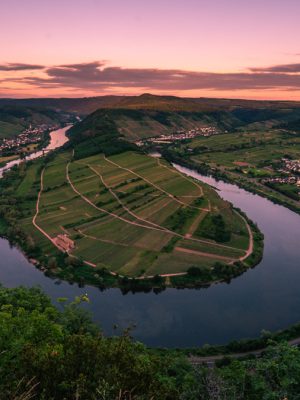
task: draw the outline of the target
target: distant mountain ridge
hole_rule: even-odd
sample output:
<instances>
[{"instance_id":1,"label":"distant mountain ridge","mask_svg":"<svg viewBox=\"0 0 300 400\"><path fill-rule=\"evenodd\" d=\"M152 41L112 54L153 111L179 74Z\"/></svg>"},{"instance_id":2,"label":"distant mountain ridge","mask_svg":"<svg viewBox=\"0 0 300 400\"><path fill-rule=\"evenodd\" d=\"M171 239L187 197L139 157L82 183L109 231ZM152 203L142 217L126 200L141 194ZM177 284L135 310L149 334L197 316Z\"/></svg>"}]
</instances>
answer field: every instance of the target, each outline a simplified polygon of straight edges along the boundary
<instances>
[{"instance_id":1,"label":"distant mountain ridge","mask_svg":"<svg viewBox=\"0 0 300 400\"><path fill-rule=\"evenodd\" d=\"M7 138L12 137L17 135L30 125L36 126L45 124L46 125L54 125L59 124L66 121L66 117L63 113L55 111L54 109L43 108L39 107L34 107L22 106L14 104L10 104L8 105L0 106L0 138Z\"/></svg>"},{"instance_id":2,"label":"distant mountain ridge","mask_svg":"<svg viewBox=\"0 0 300 400\"><path fill-rule=\"evenodd\" d=\"M56 120L65 113L75 114L80 116L84 119L71 130L77 138L93 137L104 134L107 139L107 133L112 130L116 134L130 142L145 138L173 132L177 129L187 130L207 126L213 126L223 131L233 131L239 129L267 129L271 127L293 126L296 131L300 118L300 102L240 100L199 98L185 98L173 96L160 96L147 93L139 96L105 96L81 98L15 99L0 99L0 110L17 110L32 113L35 117L31 119L33 123L42 119L50 118ZM12 123L2 118L2 129L4 133L9 132L14 125L6 125ZM19 130L24 122L23 118L12 120Z\"/></svg>"},{"instance_id":3,"label":"distant mountain ridge","mask_svg":"<svg viewBox=\"0 0 300 400\"><path fill-rule=\"evenodd\" d=\"M15 105L31 107L42 107L55 109L61 111L76 113L80 115L86 115L91 113L100 108L114 108L137 109L164 111L197 111L201 112L206 111L231 111L237 108L262 109L279 109L300 108L300 102L284 101L272 101L254 100L232 99L208 98L190 98L171 96L160 96L147 93L138 96L124 96L110 95L93 97L73 98L40 98L18 99L0 98L0 106L9 105Z\"/></svg>"},{"instance_id":4,"label":"distant mountain ridge","mask_svg":"<svg viewBox=\"0 0 300 400\"><path fill-rule=\"evenodd\" d=\"M124 97L108 104L102 103L102 107L87 116L79 123L70 130L70 137L83 140L100 136L104 137L108 140L108 133L113 132L114 137L118 136L130 142L136 141L145 138L169 134L179 129L187 130L208 126L212 126L222 131L249 130L247 129L264 130L294 121L298 121L300 117L300 103L275 102L259 102L228 100L190 99L171 96L157 96L149 94L138 96Z\"/></svg>"}]
</instances>

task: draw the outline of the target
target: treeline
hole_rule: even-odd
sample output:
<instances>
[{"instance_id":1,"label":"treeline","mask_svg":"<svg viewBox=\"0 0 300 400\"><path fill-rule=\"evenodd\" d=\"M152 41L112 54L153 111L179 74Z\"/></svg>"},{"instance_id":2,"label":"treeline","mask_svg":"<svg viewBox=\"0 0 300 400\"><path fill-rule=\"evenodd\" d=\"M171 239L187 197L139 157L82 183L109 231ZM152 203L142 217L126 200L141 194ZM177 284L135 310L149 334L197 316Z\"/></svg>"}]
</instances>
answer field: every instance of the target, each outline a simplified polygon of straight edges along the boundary
<instances>
[{"instance_id":1,"label":"treeline","mask_svg":"<svg viewBox=\"0 0 300 400\"><path fill-rule=\"evenodd\" d=\"M229 175L217 168L211 168L208 164L204 162L200 163L196 163L190 160L188 153L184 154L178 152L172 148L168 147L160 150L162 155L165 159L171 163L173 162L190 169L196 171L201 174L205 175L209 175L213 176L217 180L221 180L225 182L235 184L240 187L248 191L259 195L268 199L274 203L284 206L297 213L300 214L300 209L298 206L287 200L284 200L273 195L269 193L262 191L260 187L256 183L250 182L242 178L230 178Z\"/></svg>"},{"instance_id":2,"label":"treeline","mask_svg":"<svg viewBox=\"0 0 300 400\"><path fill-rule=\"evenodd\" d=\"M193 369L182 358L160 357L140 343L133 341L130 336L130 330L125 330L120 336L105 337L82 308L78 307L79 303L88 300L85 295L64 306L61 313L39 289L8 289L0 288L0 399L28 399L35 398L40 400L85 399L125 400L136 399L146 400L151 399L180 399L180 394L185 392L189 375ZM66 304L65 299L61 299L61 304Z\"/></svg>"},{"instance_id":3,"label":"treeline","mask_svg":"<svg viewBox=\"0 0 300 400\"><path fill-rule=\"evenodd\" d=\"M126 141L122 138L115 123L106 110L98 110L98 111L88 116L82 121L71 128L68 132L69 140L64 147L65 149L70 148L75 148L75 159L79 159L91 156L96 154L103 153L108 156L131 150L137 150L137 147L133 144Z\"/></svg>"},{"instance_id":4,"label":"treeline","mask_svg":"<svg viewBox=\"0 0 300 400\"><path fill-rule=\"evenodd\" d=\"M298 135L300 132L300 117L299 119L292 121L290 121L286 123L279 124L277 127L278 128L296 132Z\"/></svg>"},{"instance_id":5,"label":"treeline","mask_svg":"<svg viewBox=\"0 0 300 400\"><path fill-rule=\"evenodd\" d=\"M214 365L193 365L187 357L188 350L162 349L151 349L132 339L132 327L121 331L117 328L114 336L108 337L92 322L89 314L81 307L81 303L90 301L85 294L69 303L65 298L57 299L60 304L59 309L52 305L49 298L37 288L27 288L6 289L0 287L0 400L27 400L31 399L48 400L151 400L277 400L281 399L298 400L300 391L300 352L298 348L289 346L285 343L277 344L266 340L268 347L258 359L253 356L242 359L223 358Z\"/></svg>"},{"instance_id":6,"label":"treeline","mask_svg":"<svg viewBox=\"0 0 300 400\"><path fill-rule=\"evenodd\" d=\"M224 242L229 242L231 238L231 234L230 229L226 225L223 216L220 214L214 214L208 213L205 217L195 232L195 235L199 237L203 237L214 240L214 241L223 243Z\"/></svg>"}]
</instances>

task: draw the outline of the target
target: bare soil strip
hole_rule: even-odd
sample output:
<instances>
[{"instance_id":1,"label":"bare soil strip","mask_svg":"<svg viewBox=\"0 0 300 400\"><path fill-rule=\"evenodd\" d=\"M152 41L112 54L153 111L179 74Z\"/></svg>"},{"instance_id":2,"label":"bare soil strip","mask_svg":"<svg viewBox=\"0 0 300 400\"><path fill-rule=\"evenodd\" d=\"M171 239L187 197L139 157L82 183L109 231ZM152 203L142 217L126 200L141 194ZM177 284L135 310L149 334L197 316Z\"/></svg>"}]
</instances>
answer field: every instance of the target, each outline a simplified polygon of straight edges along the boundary
<instances>
[{"instance_id":1,"label":"bare soil strip","mask_svg":"<svg viewBox=\"0 0 300 400\"><path fill-rule=\"evenodd\" d=\"M204 194L202 186L193 180L182 173L176 170L175 171L173 170L169 167L161 162L160 158L155 159L157 160L158 165L167 169L171 171L172 173L180 175L183 178L188 181L192 183L199 189L201 193L198 197L203 196L204 196ZM188 196L178 196L181 197L190 197ZM192 197L194 196L189 196Z\"/></svg>"},{"instance_id":2,"label":"bare soil strip","mask_svg":"<svg viewBox=\"0 0 300 400\"><path fill-rule=\"evenodd\" d=\"M246 357L252 355L256 356L260 356L262 353L266 351L266 348L261 348L263 349L259 349L245 352L238 353L224 354L209 356L190 356L189 359L190 363L194 365L205 364L209 364L213 365L216 361L221 360L225 357L227 358L227 357L235 359ZM288 344L292 346L298 346L300 343L300 338L296 338L291 340L290 341L289 339Z\"/></svg>"},{"instance_id":3,"label":"bare soil strip","mask_svg":"<svg viewBox=\"0 0 300 400\"><path fill-rule=\"evenodd\" d=\"M114 213L97 206L91 201L77 190L73 184L69 176L69 164L71 163L68 163L66 169L66 177L68 182L75 193L79 195L82 199L96 209L106 214L123 221L124 222L133 225L141 227L146 229L150 229L159 231L163 231L163 229L161 229L153 227L143 225L133 221L128 220Z\"/></svg>"},{"instance_id":4,"label":"bare soil strip","mask_svg":"<svg viewBox=\"0 0 300 400\"><path fill-rule=\"evenodd\" d=\"M145 223L148 224L172 234L173 232L164 227L161 226L145 219L139 216L130 210L120 199L117 195L111 188L111 187L107 185L104 179L102 174L101 174L95 169L92 166L88 165L89 168L100 177L102 183L109 191L112 195L122 207L122 208L136 219Z\"/></svg>"},{"instance_id":5,"label":"bare soil strip","mask_svg":"<svg viewBox=\"0 0 300 400\"><path fill-rule=\"evenodd\" d=\"M245 260L248 256L250 256L253 251L253 242L254 244L253 238L253 234L251 228L248 223L246 219L240 214L235 210L233 211L242 218L246 225L248 231L249 237L249 243L248 248L246 251L245 255L239 258L240 262L241 261Z\"/></svg>"},{"instance_id":6,"label":"bare soil strip","mask_svg":"<svg viewBox=\"0 0 300 400\"><path fill-rule=\"evenodd\" d=\"M236 261L236 260L230 257L220 256L221 255L216 255L212 253L201 252L196 250L189 249L181 247L175 247L175 250L178 251L191 254L195 254L201 256L208 257L206 258L211 258L228 262Z\"/></svg>"},{"instance_id":7,"label":"bare soil strip","mask_svg":"<svg viewBox=\"0 0 300 400\"><path fill-rule=\"evenodd\" d=\"M146 226L133 221L128 220L120 216L99 207L93 203L76 189L71 180L69 174L69 167L70 161L66 166L66 176L67 180L74 192L82 198L82 199L93 207L102 212L113 217L121 220L124 222L147 229L162 231L182 238L186 238L184 236L153 223L149 223L153 226ZM39 214L40 201L43 190L43 184L45 168L41 171L40 184L40 188L37 199L36 206L36 211L33 217L32 222L36 229L40 231L55 247L59 249L54 239L38 225L36 221ZM174 250L195 254L220 260L233 262L237 260L231 258L193 250L177 247ZM253 235L250 227L245 218L236 211L235 211L244 221L247 227L249 235L249 245L245 255L239 258L240 262L248 257L253 251ZM148 223L149 221L137 216L133 213L121 202L116 194L109 188L114 196L119 202L125 210L142 221ZM232 247L213 243L203 240L191 238L189 240L207 244L225 248L236 249ZM112 241L104 240L84 234L83 232L79 232L85 236L95 240L121 245L120 243L116 243ZM167 277L187 275L185 271L180 273L161 274L162 277ZM102 175L89 166L102 180L103 184L107 187L103 179ZM96 265L88 261L83 260L85 264L96 268ZM157 187L158 189L166 194L173 199L175 199L175 197L168 193ZM144 276L137 279L144 279L154 277L152 276ZM77 259L77 257L71 254L68 254L72 257ZM155 187L155 185L149 181L147 182ZM113 276L117 273L110 272ZM111 161L106 159L109 163ZM134 171L133 173L138 176ZM131 172L133 171L129 170L127 171Z\"/></svg>"},{"instance_id":8,"label":"bare soil strip","mask_svg":"<svg viewBox=\"0 0 300 400\"><path fill-rule=\"evenodd\" d=\"M110 163L121 169L125 170L135 175L151 185L171 198L182 205L186 206L187 207L193 208L201 210L210 211L210 208L206 209L207 208L203 208L192 206L183 202L176 197L170 193L166 191L160 187L141 175L128 168L123 167L116 163L104 157L105 160Z\"/></svg>"},{"instance_id":9,"label":"bare soil strip","mask_svg":"<svg viewBox=\"0 0 300 400\"><path fill-rule=\"evenodd\" d=\"M41 173L40 182L40 188L36 204L36 212L32 220L32 222L36 229L37 229L49 240L50 240L55 247L59 248L56 243L54 239L45 231L37 224L36 220L38 216L39 212L39 207L41 195L43 191L43 181L45 168L44 168Z\"/></svg>"},{"instance_id":10,"label":"bare soil strip","mask_svg":"<svg viewBox=\"0 0 300 400\"><path fill-rule=\"evenodd\" d=\"M207 213L206 211L202 211L193 222L189 229L188 234L188 235L192 236L196 230L202 220L203 220Z\"/></svg>"},{"instance_id":11,"label":"bare soil strip","mask_svg":"<svg viewBox=\"0 0 300 400\"><path fill-rule=\"evenodd\" d=\"M91 201L76 189L71 180L69 174L69 167L70 161L66 167L66 176L67 180L74 192L78 195L85 201L93 207L98 210L104 213L113 217L121 220L124 222L132 225L141 227L145 229L154 230L162 232L168 233L186 240L185 236L180 234L173 231L166 231L164 227L157 228L153 226L149 226L143 225L133 221L131 221L114 213L97 206ZM187 239L191 241L207 244L222 248L234 250L241 250L234 247L230 246L223 245L218 243L214 243L206 240L191 238ZM151 182L148 183L152 184ZM199 209L202 210L204 209Z\"/></svg>"}]
</instances>

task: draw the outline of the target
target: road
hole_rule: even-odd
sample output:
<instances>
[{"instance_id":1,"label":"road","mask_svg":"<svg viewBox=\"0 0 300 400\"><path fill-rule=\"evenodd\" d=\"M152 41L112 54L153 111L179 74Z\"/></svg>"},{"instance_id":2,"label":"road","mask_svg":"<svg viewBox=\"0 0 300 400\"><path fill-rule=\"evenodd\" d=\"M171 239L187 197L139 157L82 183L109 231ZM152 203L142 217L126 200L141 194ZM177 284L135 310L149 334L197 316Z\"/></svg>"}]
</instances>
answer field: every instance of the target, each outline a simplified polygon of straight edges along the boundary
<instances>
[{"instance_id":1,"label":"road","mask_svg":"<svg viewBox=\"0 0 300 400\"><path fill-rule=\"evenodd\" d=\"M237 359L253 355L257 357L261 355L265 350L266 352L266 348L261 348L263 349L258 349L256 350L238 353L223 354L219 355L207 356L200 357L202 356L190 356L189 358L189 362L193 365L202 365L200 364L214 365L217 361L221 360L225 357L234 358L232 359ZM300 337L296 338L288 341L288 344L292 346L296 346L300 345Z\"/></svg>"}]
</instances>

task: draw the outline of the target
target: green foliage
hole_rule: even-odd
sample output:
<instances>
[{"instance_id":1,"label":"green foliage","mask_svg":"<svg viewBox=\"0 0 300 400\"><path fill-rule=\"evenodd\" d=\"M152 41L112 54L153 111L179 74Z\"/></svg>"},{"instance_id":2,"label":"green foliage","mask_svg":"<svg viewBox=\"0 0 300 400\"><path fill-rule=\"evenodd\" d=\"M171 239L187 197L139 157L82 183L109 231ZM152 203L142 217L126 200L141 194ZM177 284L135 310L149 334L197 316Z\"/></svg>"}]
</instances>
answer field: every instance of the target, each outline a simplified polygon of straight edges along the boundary
<instances>
[{"instance_id":1,"label":"green foliage","mask_svg":"<svg viewBox=\"0 0 300 400\"><path fill-rule=\"evenodd\" d=\"M13 393L26 393L29 384L36 398L45 400L58 399L105 399L109 400L120 399L179 399L179 394L184 385L185 377L191 370L187 363L176 360L176 364L168 357L159 357L143 345L132 340L128 329L120 336L110 338L104 337L96 326L92 324L85 311L79 307L80 303L89 299L85 296L76 299L73 303L64 306L64 310L60 312L52 306L48 298L38 289L8 289L0 288L0 295L0 398L11 399ZM179 364L181 377L179 380L177 369ZM65 304L65 298L59 301Z\"/></svg>"},{"instance_id":2,"label":"green foliage","mask_svg":"<svg viewBox=\"0 0 300 400\"><path fill-rule=\"evenodd\" d=\"M13 400L35 398L43 400L79 399L86 400L148 400L152 399L171 400L270 400L299 400L300 386L300 350L285 343L276 344L267 338L273 335L265 332L264 339L269 345L260 358L252 356L242 359L232 359L228 355L212 366L201 365L193 368L184 356L184 351L147 349L143 344L133 341L130 336L131 329L126 330L119 336L105 337L80 305L89 301L87 295L82 295L69 304L65 298L58 299L62 312L55 308L47 297L37 288L28 289L22 287L14 289L0 288L0 398ZM190 272L198 274L198 269L191 267ZM235 347L233 342L231 352Z\"/></svg>"},{"instance_id":3,"label":"green foliage","mask_svg":"<svg viewBox=\"0 0 300 400\"><path fill-rule=\"evenodd\" d=\"M137 147L122 139L115 123L113 119L111 119L107 111L103 110L98 110L98 111L88 116L81 122L73 126L68 133L70 140L66 147L75 146L75 159L79 159L94 155L99 153L103 153L107 156L124 152L130 150L135 150Z\"/></svg>"},{"instance_id":4,"label":"green foliage","mask_svg":"<svg viewBox=\"0 0 300 400\"><path fill-rule=\"evenodd\" d=\"M220 214L215 215L207 214L201 224L197 229L195 233L197 236L204 237L214 240L217 242L226 242L230 241L231 237L231 233L229 229L227 229L223 216Z\"/></svg>"},{"instance_id":5,"label":"green foliage","mask_svg":"<svg viewBox=\"0 0 300 400\"><path fill-rule=\"evenodd\" d=\"M165 222L165 225L168 229L173 230L180 233L183 233L184 228L189 220L195 216L198 211L199 210L186 207L184 207L179 208L176 212L169 216Z\"/></svg>"},{"instance_id":6,"label":"green foliage","mask_svg":"<svg viewBox=\"0 0 300 400\"><path fill-rule=\"evenodd\" d=\"M0 106L0 138L5 137L12 137L17 135L31 124L56 124L65 121L65 115L62 114L54 110L46 109L38 107L30 107L18 105L13 105L11 104L9 105Z\"/></svg>"},{"instance_id":7,"label":"green foliage","mask_svg":"<svg viewBox=\"0 0 300 400\"><path fill-rule=\"evenodd\" d=\"M284 399L295 400L299 398L300 388L300 353L298 348L294 348L286 344L269 347L263 356L258 359L253 358L243 361L226 359L217 367L212 370L202 367L198 371L198 383L190 399L213 399L217 398L221 400L226 399L236 400L240 399L247 400L273 400ZM218 397L213 397L214 393L218 393Z\"/></svg>"}]
</instances>

